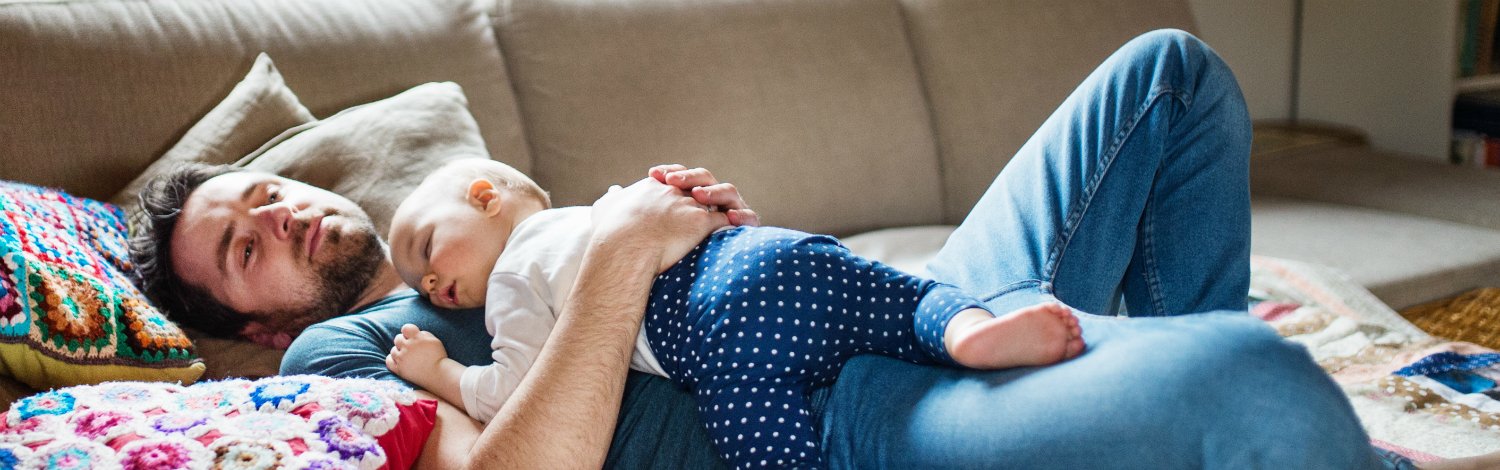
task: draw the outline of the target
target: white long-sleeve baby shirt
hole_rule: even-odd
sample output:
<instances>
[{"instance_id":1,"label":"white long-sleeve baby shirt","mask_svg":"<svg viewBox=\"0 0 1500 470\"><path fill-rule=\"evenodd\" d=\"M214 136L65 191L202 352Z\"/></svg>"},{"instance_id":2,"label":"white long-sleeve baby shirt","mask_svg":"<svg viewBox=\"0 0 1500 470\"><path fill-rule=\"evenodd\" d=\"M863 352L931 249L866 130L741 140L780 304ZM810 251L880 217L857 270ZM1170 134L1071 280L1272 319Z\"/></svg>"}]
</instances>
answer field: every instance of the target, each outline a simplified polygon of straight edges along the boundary
<instances>
[{"instance_id":1,"label":"white long-sleeve baby shirt","mask_svg":"<svg viewBox=\"0 0 1500 470\"><path fill-rule=\"evenodd\" d=\"M589 206L580 206L544 210L529 216L514 228L490 275L486 298L485 313L486 327L492 338L492 364L468 367L460 378L460 391L468 414L477 421L488 422L515 390L536 360L557 320L557 314L572 291L592 229ZM662 376L667 376L650 350L644 330L638 334L630 365L633 369Z\"/></svg>"}]
</instances>

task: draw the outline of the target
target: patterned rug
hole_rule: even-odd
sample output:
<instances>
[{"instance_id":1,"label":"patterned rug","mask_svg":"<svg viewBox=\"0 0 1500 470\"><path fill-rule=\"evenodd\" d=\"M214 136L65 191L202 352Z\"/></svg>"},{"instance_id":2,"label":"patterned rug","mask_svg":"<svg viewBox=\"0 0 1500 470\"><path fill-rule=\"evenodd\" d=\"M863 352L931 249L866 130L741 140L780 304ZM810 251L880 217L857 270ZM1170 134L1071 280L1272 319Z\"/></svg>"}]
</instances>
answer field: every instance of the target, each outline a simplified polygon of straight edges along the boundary
<instances>
[{"instance_id":1,"label":"patterned rug","mask_svg":"<svg viewBox=\"0 0 1500 470\"><path fill-rule=\"evenodd\" d=\"M1476 344L1493 349L1500 349L1500 288L1484 288L1474 290L1453 298L1407 308L1400 314L1425 331L1437 336Z\"/></svg>"}]
</instances>

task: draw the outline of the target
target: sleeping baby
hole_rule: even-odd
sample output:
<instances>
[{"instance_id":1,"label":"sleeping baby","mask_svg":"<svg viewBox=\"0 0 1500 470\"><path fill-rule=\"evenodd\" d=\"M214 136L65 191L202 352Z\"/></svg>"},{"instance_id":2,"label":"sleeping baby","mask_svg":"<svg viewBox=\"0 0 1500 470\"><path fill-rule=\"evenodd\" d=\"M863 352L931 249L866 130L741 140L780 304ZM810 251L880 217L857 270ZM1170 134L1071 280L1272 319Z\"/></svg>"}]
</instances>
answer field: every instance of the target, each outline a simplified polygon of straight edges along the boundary
<instances>
[{"instance_id":1,"label":"sleeping baby","mask_svg":"<svg viewBox=\"0 0 1500 470\"><path fill-rule=\"evenodd\" d=\"M834 238L775 227L735 227L716 231L656 278L631 361L632 368L666 378L695 395L700 419L721 457L736 467L825 467L808 404L808 391L833 382L845 362L857 354L878 354L916 363L984 369L1051 364L1080 354L1084 347L1076 317L1061 303L1044 303L995 316L979 301L949 285L914 276L853 254ZM592 229L590 206L550 208L549 196L524 174L500 162L477 158L452 161L427 177L396 210L389 239L392 258L402 279L438 307L457 309L484 306L487 329L493 337L493 364L466 367L448 358L439 338L406 324L386 362L394 373L462 408L474 419L487 422L510 396L539 355L574 283Z\"/></svg>"}]
</instances>

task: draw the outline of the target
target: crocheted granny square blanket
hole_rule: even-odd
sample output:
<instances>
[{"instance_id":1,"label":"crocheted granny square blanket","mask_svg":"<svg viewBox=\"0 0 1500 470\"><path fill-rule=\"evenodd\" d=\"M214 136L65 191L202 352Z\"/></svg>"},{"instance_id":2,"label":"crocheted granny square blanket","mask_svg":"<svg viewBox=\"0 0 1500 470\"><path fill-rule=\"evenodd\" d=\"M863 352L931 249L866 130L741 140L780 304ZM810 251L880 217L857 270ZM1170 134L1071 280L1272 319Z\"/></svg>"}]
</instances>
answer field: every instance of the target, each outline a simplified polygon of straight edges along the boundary
<instances>
[{"instance_id":1,"label":"crocheted granny square blanket","mask_svg":"<svg viewBox=\"0 0 1500 470\"><path fill-rule=\"evenodd\" d=\"M296 469L346 468L375 469L386 463L386 455L376 440L397 425L401 406L412 404L417 398L412 390L394 382L366 379L335 379L318 376L282 376L250 381L240 379L200 383L187 387L163 382L115 382L54 390L16 401L0 422L0 468L120 468L139 469L214 468L273 468Z\"/></svg>"}]
</instances>

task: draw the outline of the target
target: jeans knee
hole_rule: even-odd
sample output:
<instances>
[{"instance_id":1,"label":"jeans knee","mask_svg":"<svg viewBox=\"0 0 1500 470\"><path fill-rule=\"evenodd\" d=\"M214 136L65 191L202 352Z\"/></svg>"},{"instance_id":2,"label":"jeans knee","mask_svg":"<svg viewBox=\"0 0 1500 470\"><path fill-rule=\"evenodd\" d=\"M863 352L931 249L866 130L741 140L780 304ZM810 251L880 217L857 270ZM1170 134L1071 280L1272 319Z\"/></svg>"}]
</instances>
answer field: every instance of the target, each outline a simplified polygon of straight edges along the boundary
<instances>
[{"instance_id":1,"label":"jeans knee","mask_svg":"<svg viewBox=\"0 0 1500 470\"><path fill-rule=\"evenodd\" d=\"M1303 346L1285 340L1261 320L1239 312L1214 312L1205 314L1206 326L1191 340L1180 346L1184 355L1193 358L1195 365L1183 371L1186 380L1211 380L1227 386L1214 386L1218 392L1230 395L1259 395L1267 393L1280 393L1275 390L1258 390L1257 385L1277 384L1272 388L1282 390L1292 387L1319 389L1326 392L1336 392L1330 379L1315 362ZM1193 374L1208 374L1213 377L1198 377Z\"/></svg>"},{"instance_id":2,"label":"jeans knee","mask_svg":"<svg viewBox=\"0 0 1500 470\"><path fill-rule=\"evenodd\" d=\"M1213 330L1188 343L1184 351L1196 359L1197 365L1171 378L1165 386L1202 391L1192 394L1195 409L1216 411L1203 430L1205 462L1238 463L1224 468L1361 468L1372 456L1366 435L1346 396L1301 345L1285 341L1261 321L1241 313L1216 320Z\"/></svg>"},{"instance_id":3,"label":"jeans knee","mask_svg":"<svg viewBox=\"0 0 1500 470\"><path fill-rule=\"evenodd\" d=\"M1234 156L1247 164L1252 132L1248 108L1236 78L1226 62L1207 44L1192 34L1178 29L1160 29L1143 34L1131 40L1116 53L1122 57L1113 61L1122 73L1152 75L1152 83L1166 87L1181 105L1185 113L1193 112L1196 120L1212 122L1214 131L1232 133L1223 140L1228 147L1220 154ZM1187 114L1178 114L1179 119Z\"/></svg>"},{"instance_id":4,"label":"jeans knee","mask_svg":"<svg viewBox=\"0 0 1500 470\"><path fill-rule=\"evenodd\" d=\"M1191 96L1200 88L1232 84L1234 90L1238 91L1238 86L1228 65L1208 44L1190 33L1176 29L1159 29L1137 36L1122 47L1121 51L1129 55L1127 62L1153 69L1158 73L1174 77L1171 81L1183 86L1193 87L1188 91Z\"/></svg>"},{"instance_id":5,"label":"jeans knee","mask_svg":"<svg viewBox=\"0 0 1500 470\"><path fill-rule=\"evenodd\" d=\"M1122 49L1141 55L1140 59L1188 65L1188 69L1204 66L1215 66L1210 62L1223 62L1219 60L1204 60L1219 57L1205 42L1188 32L1177 29L1158 29L1140 35L1132 39Z\"/></svg>"}]
</instances>

